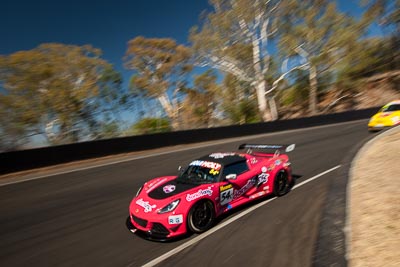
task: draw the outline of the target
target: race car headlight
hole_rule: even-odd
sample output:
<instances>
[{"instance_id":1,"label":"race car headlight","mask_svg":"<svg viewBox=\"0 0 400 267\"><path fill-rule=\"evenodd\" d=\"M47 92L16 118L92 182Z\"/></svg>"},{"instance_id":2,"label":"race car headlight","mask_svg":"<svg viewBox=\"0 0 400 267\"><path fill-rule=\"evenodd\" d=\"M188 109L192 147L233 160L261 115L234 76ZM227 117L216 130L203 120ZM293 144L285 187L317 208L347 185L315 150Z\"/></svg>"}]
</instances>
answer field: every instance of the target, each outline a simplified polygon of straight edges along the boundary
<instances>
[{"instance_id":1,"label":"race car headlight","mask_svg":"<svg viewBox=\"0 0 400 267\"><path fill-rule=\"evenodd\" d=\"M141 186L138 190L136 194L136 198L138 196L143 188L143 186Z\"/></svg>"},{"instance_id":2,"label":"race car headlight","mask_svg":"<svg viewBox=\"0 0 400 267\"><path fill-rule=\"evenodd\" d=\"M170 203L169 204L158 211L159 214L163 214L164 213L173 211L178 205L180 201L180 199L178 199Z\"/></svg>"}]
</instances>

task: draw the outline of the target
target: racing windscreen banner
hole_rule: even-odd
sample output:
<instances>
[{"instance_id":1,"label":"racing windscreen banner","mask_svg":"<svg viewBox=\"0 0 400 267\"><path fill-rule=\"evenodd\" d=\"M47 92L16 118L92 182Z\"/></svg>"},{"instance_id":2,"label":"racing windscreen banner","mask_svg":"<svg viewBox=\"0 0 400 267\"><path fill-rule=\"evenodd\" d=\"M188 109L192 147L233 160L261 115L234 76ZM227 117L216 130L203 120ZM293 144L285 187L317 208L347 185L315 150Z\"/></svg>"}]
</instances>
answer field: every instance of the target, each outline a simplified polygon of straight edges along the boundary
<instances>
[{"instance_id":1,"label":"racing windscreen banner","mask_svg":"<svg viewBox=\"0 0 400 267\"><path fill-rule=\"evenodd\" d=\"M295 148L295 144L286 145L278 144L241 144L239 147L239 149L250 149L269 150L283 150L286 152L290 152L294 150Z\"/></svg>"}]
</instances>

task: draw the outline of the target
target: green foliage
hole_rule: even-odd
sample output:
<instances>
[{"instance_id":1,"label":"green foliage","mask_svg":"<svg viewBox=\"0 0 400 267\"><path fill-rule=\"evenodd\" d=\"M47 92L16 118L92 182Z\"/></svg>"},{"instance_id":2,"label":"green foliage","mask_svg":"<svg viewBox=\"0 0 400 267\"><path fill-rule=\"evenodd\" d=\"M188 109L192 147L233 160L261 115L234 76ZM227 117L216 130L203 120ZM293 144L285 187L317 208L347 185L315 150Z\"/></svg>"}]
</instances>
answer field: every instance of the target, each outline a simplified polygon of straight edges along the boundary
<instances>
[{"instance_id":1,"label":"green foliage","mask_svg":"<svg viewBox=\"0 0 400 267\"><path fill-rule=\"evenodd\" d=\"M149 97L156 97L165 93L171 86L175 87L180 80L174 80L174 76L178 77L186 73L191 70L191 66L188 61L191 55L190 50L185 46L176 44L174 40L166 38L151 38L137 37L129 41L127 50L124 59L126 68L135 71L131 81L131 87L134 93L144 94Z\"/></svg>"},{"instance_id":2,"label":"green foliage","mask_svg":"<svg viewBox=\"0 0 400 267\"><path fill-rule=\"evenodd\" d=\"M353 92L362 90L366 79L375 75L382 73L389 72L393 70L398 70L400 66L400 59L398 50L393 47L392 37L380 38L375 37L375 38L364 39L357 44L354 48L354 52L350 52L337 67L335 85L342 90L353 91Z\"/></svg>"},{"instance_id":3,"label":"green foliage","mask_svg":"<svg viewBox=\"0 0 400 267\"><path fill-rule=\"evenodd\" d=\"M222 102L221 108L224 113L229 119L231 123L238 123L242 124L247 123L252 123L261 121L258 110L256 102L251 94L252 88L248 83L237 80L233 75L226 75L224 81L224 90L219 93L218 95Z\"/></svg>"},{"instance_id":4,"label":"green foliage","mask_svg":"<svg viewBox=\"0 0 400 267\"><path fill-rule=\"evenodd\" d=\"M234 105L230 105L226 103L224 105L224 111L227 115L229 119L232 123L237 123L242 124L260 122L260 118L258 115L258 111L256 103L254 101L247 99L242 99L238 101Z\"/></svg>"},{"instance_id":5,"label":"green foliage","mask_svg":"<svg viewBox=\"0 0 400 267\"><path fill-rule=\"evenodd\" d=\"M374 22L394 30L394 34L398 36L400 33L400 0L360 0L360 5L367 9L363 14L362 19L364 23L368 25Z\"/></svg>"},{"instance_id":6,"label":"green foliage","mask_svg":"<svg viewBox=\"0 0 400 267\"><path fill-rule=\"evenodd\" d=\"M179 127L178 122L178 112L177 101L180 91L185 87L186 79L186 75L191 71L192 67L190 63L191 53L190 49L182 45L178 45L174 40L166 38L151 38L137 37L129 41L128 46L124 60L126 68L134 71L131 81L131 89L134 96L144 97L157 99L172 123L173 128L177 129Z\"/></svg>"},{"instance_id":7,"label":"green foliage","mask_svg":"<svg viewBox=\"0 0 400 267\"><path fill-rule=\"evenodd\" d=\"M151 134L165 132L169 132L172 130L171 125L169 120L165 118L143 118L132 126L130 130L127 132L138 135L145 134Z\"/></svg>"},{"instance_id":8,"label":"green foliage","mask_svg":"<svg viewBox=\"0 0 400 267\"><path fill-rule=\"evenodd\" d=\"M114 138L120 136L121 132L120 125L117 121L110 121L112 122L107 122L101 123L101 125L99 131L98 139L105 139Z\"/></svg>"},{"instance_id":9,"label":"green foliage","mask_svg":"<svg viewBox=\"0 0 400 267\"><path fill-rule=\"evenodd\" d=\"M100 58L101 51L88 45L80 46L51 43L42 45L29 51L20 51L10 55L0 57L0 109L2 120L7 116L11 116L1 124L1 134L9 136L17 129L18 135L13 138L23 138L28 135L44 133L46 125L52 122L57 126L53 129L47 128L53 131L51 137L47 135L52 143L65 143L94 138L97 134L100 119L108 113L115 111L120 106L116 105L123 94L121 87L121 76L114 70L110 64Z\"/></svg>"},{"instance_id":10,"label":"green foliage","mask_svg":"<svg viewBox=\"0 0 400 267\"><path fill-rule=\"evenodd\" d=\"M272 95L276 87L266 81L264 77L268 76L273 77L269 72L271 72L271 55L270 51L274 51L275 42L273 42L279 30L282 9L284 1L277 0L265 1L243 0L229 1L231 0L214 0L210 2L214 9L205 16L201 26L192 28L190 35L190 41L192 42L197 64L210 67L235 76L238 80L250 83L253 88L254 101L257 101L259 112L262 116L263 120L276 119L276 111L273 107L276 105L270 105L271 109L269 112L265 97ZM273 102L273 98L270 98L270 102Z\"/></svg>"},{"instance_id":11,"label":"green foliage","mask_svg":"<svg viewBox=\"0 0 400 267\"><path fill-rule=\"evenodd\" d=\"M208 127L212 126L214 114L216 108L220 101L217 96L221 89L221 88L217 83L217 76L212 70L208 70L200 75L195 76L193 88L187 88L183 91L186 95L186 97L182 104L182 114L181 114L184 124L187 125L186 128L203 127Z\"/></svg>"},{"instance_id":12,"label":"green foliage","mask_svg":"<svg viewBox=\"0 0 400 267\"><path fill-rule=\"evenodd\" d=\"M288 5L287 12L283 17L284 27L285 31L281 32L279 44L281 52L289 56L294 56L293 52L297 46L302 50L305 57L309 64L309 79L310 83L309 87L309 109L312 115L317 112L317 91L321 89L319 85L322 79L329 79L331 73L335 73L337 68L337 64L352 52L354 53L354 48L358 43L365 29L365 25L342 13L337 10L335 2L324 0L313 0L295 1L284 2Z\"/></svg>"},{"instance_id":13,"label":"green foliage","mask_svg":"<svg viewBox=\"0 0 400 267\"><path fill-rule=\"evenodd\" d=\"M283 91L280 98L283 105L287 106L292 105L299 105L303 106L305 101L307 101L309 88L308 74L306 71L298 70L293 72L290 76L293 81L292 82L291 86L287 89Z\"/></svg>"}]
</instances>

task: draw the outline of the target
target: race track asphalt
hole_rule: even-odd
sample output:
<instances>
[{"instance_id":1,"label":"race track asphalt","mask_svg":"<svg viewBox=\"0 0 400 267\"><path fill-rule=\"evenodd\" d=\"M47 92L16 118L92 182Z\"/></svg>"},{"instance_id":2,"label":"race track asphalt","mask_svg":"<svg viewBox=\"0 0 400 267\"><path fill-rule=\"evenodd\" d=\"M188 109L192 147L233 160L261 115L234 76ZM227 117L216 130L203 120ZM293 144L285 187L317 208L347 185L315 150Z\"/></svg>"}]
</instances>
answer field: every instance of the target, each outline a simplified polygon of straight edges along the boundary
<instances>
[{"instance_id":1,"label":"race track asphalt","mask_svg":"<svg viewBox=\"0 0 400 267\"><path fill-rule=\"evenodd\" d=\"M197 157L212 152L233 151L242 143L296 143L296 149L290 155L294 174L298 177L297 184L336 166L343 164L347 154L371 135L366 128L366 120L263 135L212 145L152 156L148 156L129 161L22 182L0 186L0 266L141 266L185 243L197 237L197 235L188 236L176 241L164 243L148 241L129 233L125 225L129 203L139 186L152 177L177 174L177 166L186 164ZM198 242L162 261L158 266L311 266L325 201L332 181L339 178L340 168L337 169L295 189L283 197L275 199L227 225ZM217 223L221 224L255 204L236 210Z\"/></svg>"}]
</instances>

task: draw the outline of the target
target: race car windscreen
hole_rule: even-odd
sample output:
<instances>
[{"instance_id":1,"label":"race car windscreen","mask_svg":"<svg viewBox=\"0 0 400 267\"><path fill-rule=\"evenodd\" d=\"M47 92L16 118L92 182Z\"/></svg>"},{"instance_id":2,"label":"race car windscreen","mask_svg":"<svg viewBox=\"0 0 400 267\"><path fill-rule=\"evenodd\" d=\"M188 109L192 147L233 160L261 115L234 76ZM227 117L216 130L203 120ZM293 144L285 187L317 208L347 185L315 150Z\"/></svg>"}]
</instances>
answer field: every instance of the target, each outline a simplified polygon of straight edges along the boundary
<instances>
[{"instance_id":1,"label":"race car windscreen","mask_svg":"<svg viewBox=\"0 0 400 267\"><path fill-rule=\"evenodd\" d=\"M383 108L381 112L385 112L398 111L400 110L400 104L393 104L389 106Z\"/></svg>"},{"instance_id":2,"label":"race car windscreen","mask_svg":"<svg viewBox=\"0 0 400 267\"><path fill-rule=\"evenodd\" d=\"M178 176L177 180L178 182L191 183L200 184L217 182L220 173L221 165L217 163L210 162L204 161L194 161L189 165L183 173Z\"/></svg>"}]
</instances>

